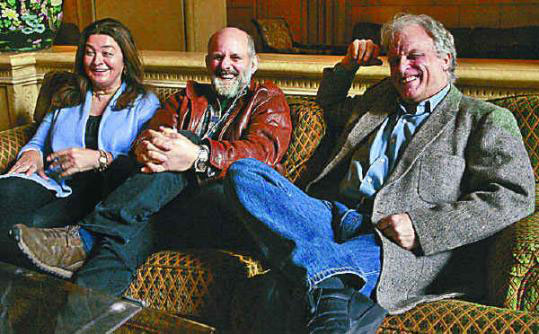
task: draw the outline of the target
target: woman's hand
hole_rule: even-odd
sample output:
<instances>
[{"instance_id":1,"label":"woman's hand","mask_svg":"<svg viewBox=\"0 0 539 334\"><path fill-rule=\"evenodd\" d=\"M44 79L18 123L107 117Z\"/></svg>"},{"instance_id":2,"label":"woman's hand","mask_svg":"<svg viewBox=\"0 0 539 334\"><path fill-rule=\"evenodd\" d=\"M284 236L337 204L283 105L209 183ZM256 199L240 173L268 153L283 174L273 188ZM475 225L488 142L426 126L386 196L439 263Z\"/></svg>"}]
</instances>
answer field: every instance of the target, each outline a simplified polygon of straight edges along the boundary
<instances>
[{"instance_id":1,"label":"woman's hand","mask_svg":"<svg viewBox=\"0 0 539 334\"><path fill-rule=\"evenodd\" d=\"M29 150L24 152L8 172L8 174L19 173L25 174L29 176L36 172L38 173L38 175L45 179L48 179L44 171L43 167L43 163L40 152L33 150Z\"/></svg>"},{"instance_id":2,"label":"woman's hand","mask_svg":"<svg viewBox=\"0 0 539 334\"><path fill-rule=\"evenodd\" d=\"M49 168L58 168L63 172L59 173L61 177L69 176L77 173L99 168L99 158L100 154L99 151L83 148L70 148L64 150L58 151L51 154L47 157L47 161L51 163Z\"/></svg>"}]
</instances>

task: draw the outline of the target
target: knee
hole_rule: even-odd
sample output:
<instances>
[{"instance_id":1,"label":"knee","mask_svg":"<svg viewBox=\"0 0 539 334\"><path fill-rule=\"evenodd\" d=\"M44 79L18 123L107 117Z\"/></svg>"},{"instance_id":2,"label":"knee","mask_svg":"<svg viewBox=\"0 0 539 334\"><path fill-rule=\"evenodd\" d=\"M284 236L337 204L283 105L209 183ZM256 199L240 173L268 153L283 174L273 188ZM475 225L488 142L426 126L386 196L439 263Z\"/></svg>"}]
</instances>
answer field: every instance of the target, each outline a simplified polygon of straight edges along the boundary
<instances>
[{"instance_id":1,"label":"knee","mask_svg":"<svg viewBox=\"0 0 539 334\"><path fill-rule=\"evenodd\" d=\"M223 181L224 190L225 194L235 193L239 189L243 189L245 186L258 184L261 180L262 175L267 173L263 171L267 168L272 169L263 163L253 158L248 158L244 159L241 159L233 163L229 168Z\"/></svg>"},{"instance_id":2,"label":"knee","mask_svg":"<svg viewBox=\"0 0 539 334\"><path fill-rule=\"evenodd\" d=\"M0 194L4 196L8 196L11 194L15 193L20 190L20 185L17 181L21 180L20 179L16 177L12 176L10 177L0 179Z\"/></svg>"},{"instance_id":3,"label":"knee","mask_svg":"<svg viewBox=\"0 0 539 334\"><path fill-rule=\"evenodd\" d=\"M249 179L258 177L258 175L265 173L265 170L271 170L271 168L265 164L253 158L244 158L246 159L241 159L233 163L229 168L225 177L226 183L236 183L249 177Z\"/></svg>"}]
</instances>

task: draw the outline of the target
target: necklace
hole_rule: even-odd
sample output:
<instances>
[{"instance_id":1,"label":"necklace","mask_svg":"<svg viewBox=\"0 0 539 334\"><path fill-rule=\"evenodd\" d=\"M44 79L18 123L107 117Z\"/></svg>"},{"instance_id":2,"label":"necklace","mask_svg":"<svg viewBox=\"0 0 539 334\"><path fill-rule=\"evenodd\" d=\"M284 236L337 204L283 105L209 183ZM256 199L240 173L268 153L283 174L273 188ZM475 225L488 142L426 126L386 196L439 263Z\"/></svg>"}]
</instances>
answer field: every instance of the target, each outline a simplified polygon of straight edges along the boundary
<instances>
[{"instance_id":1,"label":"necklace","mask_svg":"<svg viewBox=\"0 0 539 334\"><path fill-rule=\"evenodd\" d=\"M111 96L118 90L120 86L118 86L110 89L98 90L93 91L92 93L93 97L97 98L97 100L101 101L101 98L104 97Z\"/></svg>"}]
</instances>

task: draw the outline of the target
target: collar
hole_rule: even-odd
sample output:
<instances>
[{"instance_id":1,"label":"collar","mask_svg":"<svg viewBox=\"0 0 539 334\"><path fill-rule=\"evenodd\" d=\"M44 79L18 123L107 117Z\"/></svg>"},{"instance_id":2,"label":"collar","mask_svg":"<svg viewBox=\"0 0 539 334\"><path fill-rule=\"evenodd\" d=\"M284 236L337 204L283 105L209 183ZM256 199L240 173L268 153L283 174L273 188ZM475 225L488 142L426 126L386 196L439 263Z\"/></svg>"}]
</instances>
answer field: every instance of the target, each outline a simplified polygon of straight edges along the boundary
<instances>
[{"instance_id":1,"label":"collar","mask_svg":"<svg viewBox=\"0 0 539 334\"><path fill-rule=\"evenodd\" d=\"M236 96L228 98L225 98L221 99L215 92L212 85L211 92L212 92L211 97L210 103L212 106L216 106L221 112L223 114L228 110L229 110L231 106L235 105L238 100L242 97L247 94L249 86L245 86Z\"/></svg>"},{"instance_id":2,"label":"collar","mask_svg":"<svg viewBox=\"0 0 539 334\"><path fill-rule=\"evenodd\" d=\"M398 104L398 110L403 113L410 114L414 114L416 115L424 113L431 113L443 99L446 96L450 89L451 84L447 84L444 88L430 98L423 101L416 105L414 104L409 104L405 103L399 99Z\"/></svg>"}]
</instances>

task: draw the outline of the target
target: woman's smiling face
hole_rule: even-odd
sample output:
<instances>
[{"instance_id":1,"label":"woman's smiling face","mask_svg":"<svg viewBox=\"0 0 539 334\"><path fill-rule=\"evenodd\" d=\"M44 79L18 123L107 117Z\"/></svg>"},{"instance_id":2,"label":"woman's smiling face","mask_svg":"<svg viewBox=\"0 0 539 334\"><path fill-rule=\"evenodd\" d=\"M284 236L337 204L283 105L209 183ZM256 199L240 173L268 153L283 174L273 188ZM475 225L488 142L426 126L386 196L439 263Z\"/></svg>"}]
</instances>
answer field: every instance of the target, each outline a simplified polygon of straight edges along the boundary
<instances>
[{"instance_id":1,"label":"woman's smiling face","mask_svg":"<svg viewBox=\"0 0 539 334\"><path fill-rule=\"evenodd\" d=\"M121 49L114 39L108 35L101 34L90 35L85 46L85 50L83 58L83 64L85 72L95 89L106 89L119 86L121 83L121 78L124 67L123 55Z\"/></svg>"}]
</instances>

